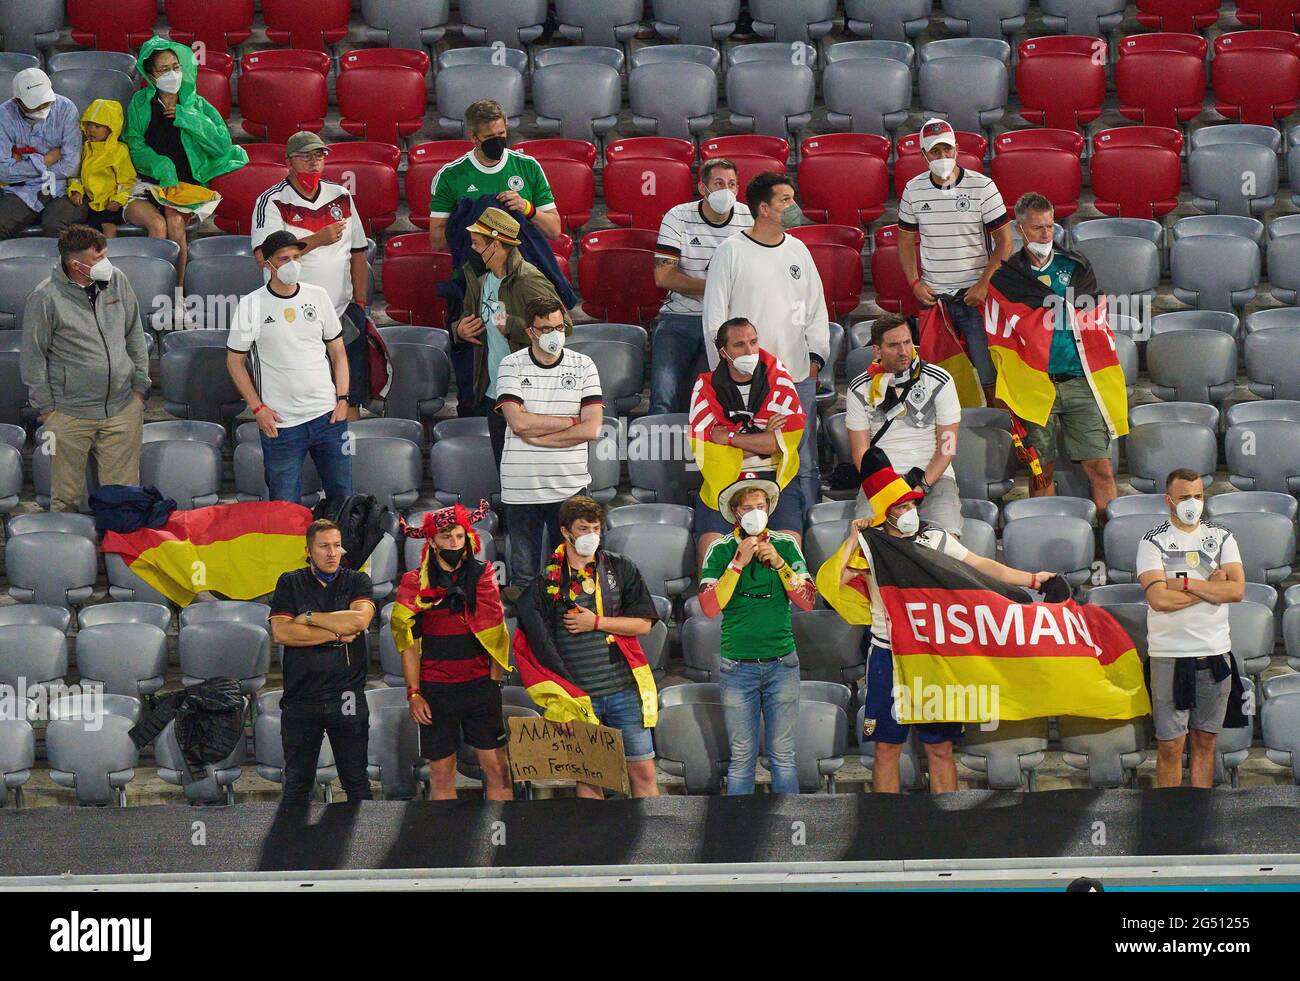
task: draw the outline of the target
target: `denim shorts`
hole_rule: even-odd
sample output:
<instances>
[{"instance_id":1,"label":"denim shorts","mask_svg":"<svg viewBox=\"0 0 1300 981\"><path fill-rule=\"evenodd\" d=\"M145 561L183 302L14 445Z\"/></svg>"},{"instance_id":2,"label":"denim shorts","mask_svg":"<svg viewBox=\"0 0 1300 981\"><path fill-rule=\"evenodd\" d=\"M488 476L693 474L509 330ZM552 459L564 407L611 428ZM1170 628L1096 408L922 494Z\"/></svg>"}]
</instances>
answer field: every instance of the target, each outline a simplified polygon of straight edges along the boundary
<instances>
[{"instance_id":1,"label":"denim shorts","mask_svg":"<svg viewBox=\"0 0 1300 981\"><path fill-rule=\"evenodd\" d=\"M644 726L640 691L635 687L602 696L593 696L591 700L594 712L602 725L619 729L622 735L626 762L630 763L655 759L655 752L652 731Z\"/></svg>"}]
</instances>

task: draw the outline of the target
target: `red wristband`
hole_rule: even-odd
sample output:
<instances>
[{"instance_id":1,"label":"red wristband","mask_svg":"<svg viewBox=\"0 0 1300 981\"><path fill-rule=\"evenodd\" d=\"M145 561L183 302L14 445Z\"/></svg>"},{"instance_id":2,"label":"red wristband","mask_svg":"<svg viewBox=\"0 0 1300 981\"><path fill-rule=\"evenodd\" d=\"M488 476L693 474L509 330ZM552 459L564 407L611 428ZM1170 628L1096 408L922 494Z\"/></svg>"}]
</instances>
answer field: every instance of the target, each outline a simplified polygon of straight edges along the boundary
<instances>
[{"instance_id":1,"label":"red wristband","mask_svg":"<svg viewBox=\"0 0 1300 981\"><path fill-rule=\"evenodd\" d=\"M531 201L525 201L525 215L526 219L531 219L536 213L536 207Z\"/></svg>"},{"instance_id":2,"label":"red wristband","mask_svg":"<svg viewBox=\"0 0 1300 981\"><path fill-rule=\"evenodd\" d=\"M264 408L265 408L265 403L260 403L251 409L251 411L254 416Z\"/></svg>"},{"instance_id":3,"label":"red wristband","mask_svg":"<svg viewBox=\"0 0 1300 981\"><path fill-rule=\"evenodd\" d=\"M600 619L601 619L599 615L595 615L594 629L599 630Z\"/></svg>"},{"instance_id":4,"label":"red wristband","mask_svg":"<svg viewBox=\"0 0 1300 981\"><path fill-rule=\"evenodd\" d=\"M921 282L919 278L914 279L909 282L909 288L914 288L917 284Z\"/></svg>"}]
</instances>

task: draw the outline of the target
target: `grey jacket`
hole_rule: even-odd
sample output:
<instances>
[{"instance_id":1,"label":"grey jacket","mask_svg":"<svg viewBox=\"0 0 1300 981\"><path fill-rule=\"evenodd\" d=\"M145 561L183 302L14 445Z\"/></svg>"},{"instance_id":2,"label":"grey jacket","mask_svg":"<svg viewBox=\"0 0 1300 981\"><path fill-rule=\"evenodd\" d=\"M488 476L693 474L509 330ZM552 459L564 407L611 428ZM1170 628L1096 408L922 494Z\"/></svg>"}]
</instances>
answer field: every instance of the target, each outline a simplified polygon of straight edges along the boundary
<instances>
[{"instance_id":1,"label":"grey jacket","mask_svg":"<svg viewBox=\"0 0 1300 981\"><path fill-rule=\"evenodd\" d=\"M23 336L20 366L22 379L28 390L30 402L39 415L55 409L71 417L102 420L125 410L134 391L148 396L150 381L146 341L137 298L125 274L117 269L98 295L93 309L86 291L71 280L59 261L48 278L39 284L27 300L23 317Z\"/></svg>"}]
</instances>

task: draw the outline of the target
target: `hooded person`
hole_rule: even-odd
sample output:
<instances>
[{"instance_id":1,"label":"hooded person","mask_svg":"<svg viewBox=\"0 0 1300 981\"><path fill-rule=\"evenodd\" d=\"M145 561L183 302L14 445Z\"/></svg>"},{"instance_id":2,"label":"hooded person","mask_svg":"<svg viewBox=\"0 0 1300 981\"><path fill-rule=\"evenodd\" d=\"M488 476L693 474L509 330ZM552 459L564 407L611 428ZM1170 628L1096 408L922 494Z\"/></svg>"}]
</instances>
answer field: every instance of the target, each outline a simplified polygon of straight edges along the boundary
<instances>
[{"instance_id":1,"label":"hooded person","mask_svg":"<svg viewBox=\"0 0 1300 981\"><path fill-rule=\"evenodd\" d=\"M390 630L401 658L411 716L420 729L420 754L430 761L432 799L455 799L456 752L462 740L477 752L488 799L512 799L511 782L504 748L508 740L503 721L499 681L509 669L509 640L494 567L476 557L480 542L474 526L488 511L488 501L481 501L473 513L460 504L427 513L418 529L401 523L405 537L426 540L418 567L403 575L391 615Z\"/></svg>"},{"instance_id":2,"label":"hooded person","mask_svg":"<svg viewBox=\"0 0 1300 981\"><path fill-rule=\"evenodd\" d=\"M128 149L121 139L124 122L122 105L115 100L97 99L91 103L81 117L83 139L80 174L68 181L68 195L76 205L84 205L88 215L86 224L104 233L106 237L115 237L118 225L125 220L123 212L138 178Z\"/></svg>"}]
</instances>

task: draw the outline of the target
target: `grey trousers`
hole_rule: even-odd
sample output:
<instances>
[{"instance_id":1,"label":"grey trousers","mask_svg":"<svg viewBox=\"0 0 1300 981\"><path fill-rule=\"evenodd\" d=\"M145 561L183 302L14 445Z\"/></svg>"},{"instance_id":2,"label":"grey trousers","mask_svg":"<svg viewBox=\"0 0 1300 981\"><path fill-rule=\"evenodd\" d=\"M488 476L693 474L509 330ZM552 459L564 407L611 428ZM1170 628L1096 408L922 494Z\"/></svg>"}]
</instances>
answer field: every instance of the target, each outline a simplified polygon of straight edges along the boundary
<instances>
[{"instance_id":1,"label":"grey trousers","mask_svg":"<svg viewBox=\"0 0 1300 981\"><path fill-rule=\"evenodd\" d=\"M44 234L56 238L66 226L85 221L88 214L84 205L74 205L66 196L46 201L43 211L39 213L32 210L16 195L9 193L0 194L0 239L12 238L30 226L40 223Z\"/></svg>"}]
</instances>

